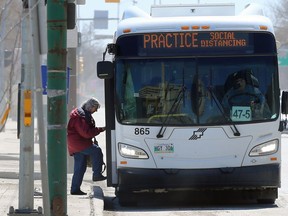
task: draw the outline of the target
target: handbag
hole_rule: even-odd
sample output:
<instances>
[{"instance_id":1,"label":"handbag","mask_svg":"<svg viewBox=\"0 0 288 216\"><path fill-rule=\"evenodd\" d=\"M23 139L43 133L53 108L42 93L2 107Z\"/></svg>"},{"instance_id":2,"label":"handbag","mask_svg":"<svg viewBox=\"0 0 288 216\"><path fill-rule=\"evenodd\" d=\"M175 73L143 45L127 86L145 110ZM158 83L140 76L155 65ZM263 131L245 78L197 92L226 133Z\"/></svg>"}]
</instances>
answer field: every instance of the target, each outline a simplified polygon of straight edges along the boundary
<instances>
[{"instance_id":1,"label":"handbag","mask_svg":"<svg viewBox=\"0 0 288 216\"><path fill-rule=\"evenodd\" d=\"M102 169L101 174L105 172L106 168L106 165L104 161L103 160L103 153L101 147L100 147L96 138L95 136L93 139L93 144L97 146L98 146L99 150L100 149L102 157ZM92 164L90 156L88 160L89 162L91 168L92 166ZM88 162L87 163L88 165Z\"/></svg>"}]
</instances>

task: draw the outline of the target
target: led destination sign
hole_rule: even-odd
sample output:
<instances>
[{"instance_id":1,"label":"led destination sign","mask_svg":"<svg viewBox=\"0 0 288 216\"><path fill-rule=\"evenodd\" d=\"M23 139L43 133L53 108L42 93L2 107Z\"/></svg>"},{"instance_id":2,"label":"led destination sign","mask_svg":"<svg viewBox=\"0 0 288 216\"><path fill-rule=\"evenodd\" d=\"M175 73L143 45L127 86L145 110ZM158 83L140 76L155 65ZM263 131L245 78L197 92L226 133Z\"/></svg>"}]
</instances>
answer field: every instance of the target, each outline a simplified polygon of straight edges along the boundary
<instances>
[{"instance_id":1,"label":"led destination sign","mask_svg":"<svg viewBox=\"0 0 288 216\"><path fill-rule=\"evenodd\" d=\"M202 33L194 32L175 32L171 33L159 33L143 34L143 49L154 49L185 48L202 48L231 47L246 47L248 44L248 35L243 33L233 32L200 32Z\"/></svg>"},{"instance_id":2,"label":"led destination sign","mask_svg":"<svg viewBox=\"0 0 288 216\"><path fill-rule=\"evenodd\" d=\"M118 38L116 42L117 50L116 56L121 57L158 57L189 56L200 56L223 55L237 55L241 54L245 55L258 54L266 54L273 53L273 56L277 54L274 35L268 32L256 32L224 31L215 31L195 32L188 31L184 32L172 32L150 33L143 33L123 35Z\"/></svg>"}]
</instances>

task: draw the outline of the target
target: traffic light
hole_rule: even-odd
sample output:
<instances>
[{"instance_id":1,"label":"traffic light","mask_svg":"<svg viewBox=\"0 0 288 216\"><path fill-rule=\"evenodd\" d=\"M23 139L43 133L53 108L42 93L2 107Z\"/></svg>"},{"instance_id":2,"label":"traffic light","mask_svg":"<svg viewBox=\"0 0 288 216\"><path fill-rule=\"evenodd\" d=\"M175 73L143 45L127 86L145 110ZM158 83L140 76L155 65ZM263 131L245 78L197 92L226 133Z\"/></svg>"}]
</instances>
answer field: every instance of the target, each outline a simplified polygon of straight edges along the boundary
<instances>
[{"instance_id":1,"label":"traffic light","mask_svg":"<svg viewBox=\"0 0 288 216\"><path fill-rule=\"evenodd\" d=\"M74 29L76 25L76 7L75 3L69 3L68 1L67 6L67 29Z\"/></svg>"}]
</instances>

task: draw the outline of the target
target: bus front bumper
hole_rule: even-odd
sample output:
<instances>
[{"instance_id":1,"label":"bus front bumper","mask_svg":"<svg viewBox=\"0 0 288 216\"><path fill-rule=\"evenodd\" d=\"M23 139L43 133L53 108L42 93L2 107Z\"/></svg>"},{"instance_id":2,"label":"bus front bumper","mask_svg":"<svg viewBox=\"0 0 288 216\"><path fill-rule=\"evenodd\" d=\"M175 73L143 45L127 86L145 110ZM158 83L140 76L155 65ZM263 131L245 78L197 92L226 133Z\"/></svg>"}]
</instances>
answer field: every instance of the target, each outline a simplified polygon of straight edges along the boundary
<instances>
[{"instance_id":1,"label":"bus front bumper","mask_svg":"<svg viewBox=\"0 0 288 216\"><path fill-rule=\"evenodd\" d=\"M280 164L270 164L268 165L262 165L245 167L231 168L203 169L150 169L128 168L124 168L118 169L119 178L118 189L122 191L135 191L157 189L175 190L179 189L192 190L214 190L237 189L241 190L273 188L280 188Z\"/></svg>"}]
</instances>

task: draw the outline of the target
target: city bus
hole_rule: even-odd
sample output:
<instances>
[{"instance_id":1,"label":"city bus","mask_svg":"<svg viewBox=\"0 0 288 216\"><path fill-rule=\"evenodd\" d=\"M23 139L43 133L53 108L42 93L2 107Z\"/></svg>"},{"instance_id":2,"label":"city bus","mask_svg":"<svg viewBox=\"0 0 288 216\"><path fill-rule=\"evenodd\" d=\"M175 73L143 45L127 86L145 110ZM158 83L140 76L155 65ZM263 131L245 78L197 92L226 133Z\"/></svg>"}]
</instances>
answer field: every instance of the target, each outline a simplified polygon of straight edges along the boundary
<instances>
[{"instance_id":1,"label":"city bus","mask_svg":"<svg viewBox=\"0 0 288 216\"><path fill-rule=\"evenodd\" d=\"M206 16L202 14L198 16L178 15L170 16L169 10L153 16L134 8L126 12L115 33L114 43L108 44L103 56L103 60L97 63L97 76L105 81L105 96L107 185L113 187L121 205L125 205L137 202L137 197L148 193L191 192L190 199L221 193L237 193L242 198L254 199L260 203L274 203L278 195L278 189L281 185L281 133L285 125L280 115L287 112L287 93L281 104L276 41L271 20L261 15L248 15ZM192 13L198 10L198 6L188 5L184 7ZM107 53L112 55L112 61L104 60ZM239 89L244 82L244 91ZM176 11L171 7L171 13Z\"/></svg>"}]
</instances>

